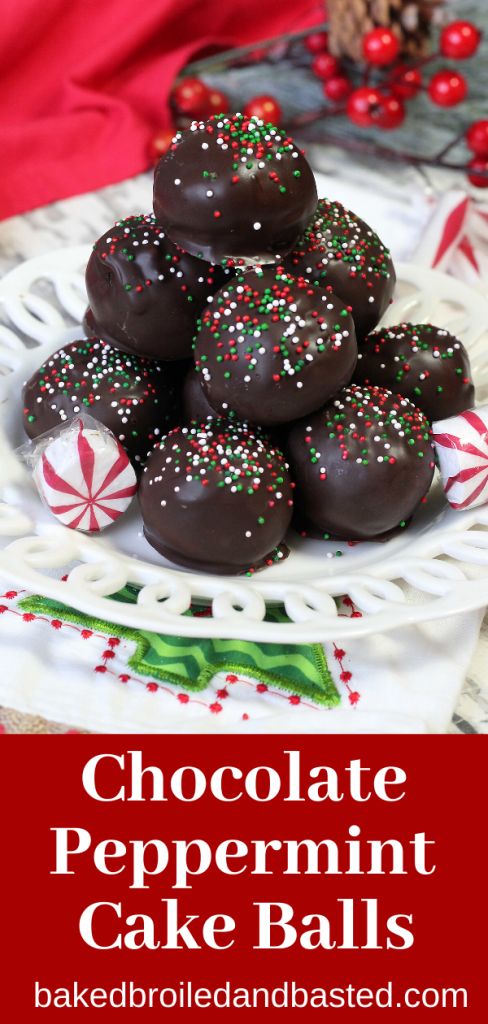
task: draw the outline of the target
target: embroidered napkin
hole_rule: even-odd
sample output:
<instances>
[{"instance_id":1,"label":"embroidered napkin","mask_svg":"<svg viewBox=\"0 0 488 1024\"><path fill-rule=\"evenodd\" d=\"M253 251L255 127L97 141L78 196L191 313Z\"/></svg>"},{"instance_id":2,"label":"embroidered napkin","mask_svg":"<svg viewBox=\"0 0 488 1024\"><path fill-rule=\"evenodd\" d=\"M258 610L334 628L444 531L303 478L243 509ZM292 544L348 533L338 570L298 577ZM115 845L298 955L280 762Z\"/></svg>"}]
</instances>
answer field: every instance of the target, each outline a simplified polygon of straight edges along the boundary
<instances>
[{"instance_id":1,"label":"embroidered napkin","mask_svg":"<svg viewBox=\"0 0 488 1024\"><path fill-rule=\"evenodd\" d=\"M93 621L61 605L11 590L0 596L0 645L3 665L9 668L0 675L0 704L79 728L102 732L358 732L446 732L480 631L481 611L390 633L327 644L323 659L318 645L280 646L273 656L275 646L227 642L208 648L216 673L197 691L200 668L197 660L186 679L171 639L152 634L129 635L111 624ZM159 680L154 669L164 668L180 677L172 682ZM347 598L340 614L358 615ZM194 641L183 641L185 655L195 647ZM266 661L263 665L261 647L265 647Z\"/></svg>"}]
</instances>

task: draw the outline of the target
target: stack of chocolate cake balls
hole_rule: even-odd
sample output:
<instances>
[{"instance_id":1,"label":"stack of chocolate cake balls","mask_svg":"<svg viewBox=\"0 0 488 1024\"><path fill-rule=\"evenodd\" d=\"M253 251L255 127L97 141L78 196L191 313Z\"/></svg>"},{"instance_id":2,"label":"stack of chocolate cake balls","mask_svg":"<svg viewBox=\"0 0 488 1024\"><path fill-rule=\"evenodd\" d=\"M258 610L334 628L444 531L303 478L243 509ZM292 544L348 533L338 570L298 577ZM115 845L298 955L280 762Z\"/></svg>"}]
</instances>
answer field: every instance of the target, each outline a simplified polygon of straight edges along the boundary
<instances>
[{"instance_id":1,"label":"stack of chocolate cake balls","mask_svg":"<svg viewBox=\"0 0 488 1024\"><path fill-rule=\"evenodd\" d=\"M405 526L429 489L435 469L429 421L461 411L474 403L468 358L460 340L432 325L403 325L375 330L392 298L396 278L390 253L366 222L330 199L318 199L314 175L303 153L284 131L254 117L217 115L178 134L154 172L154 213L133 216L113 226L96 242L85 271L89 305L83 325L87 336L55 353L32 377L24 388L24 424L32 438L65 422L84 408L115 433L140 471L139 499L145 535L152 546L173 563L220 574L250 573L285 556L284 538L291 524L313 536L351 540L373 540Z\"/></svg>"}]
</instances>

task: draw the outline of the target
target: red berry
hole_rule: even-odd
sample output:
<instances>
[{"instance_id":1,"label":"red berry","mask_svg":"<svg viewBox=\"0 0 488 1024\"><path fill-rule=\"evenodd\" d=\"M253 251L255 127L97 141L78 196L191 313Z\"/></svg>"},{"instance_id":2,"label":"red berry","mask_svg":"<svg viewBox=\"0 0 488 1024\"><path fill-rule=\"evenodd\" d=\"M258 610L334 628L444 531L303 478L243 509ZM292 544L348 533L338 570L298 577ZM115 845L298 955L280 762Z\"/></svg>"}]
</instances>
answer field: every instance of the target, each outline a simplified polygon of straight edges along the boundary
<instances>
[{"instance_id":1,"label":"red berry","mask_svg":"<svg viewBox=\"0 0 488 1024\"><path fill-rule=\"evenodd\" d=\"M353 91L349 97L347 105L347 115L354 123L362 127L370 127L374 122L373 112L381 105L381 95L377 89L365 86Z\"/></svg>"},{"instance_id":2,"label":"red berry","mask_svg":"<svg viewBox=\"0 0 488 1024\"><path fill-rule=\"evenodd\" d=\"M468 129L465 137L467 146L478 156L488 156L488 120L479 120L471 125Z\"/></svg>"},{"instance_id":3,"label":"red berry","mask_svg":"<svg viewBox=\"0 0 488 1024\"><path fill-rule=\"evenodd\" d=\"M244 62L246 64L250 62L253 63L259 63L266 59L268 52L266 48L258 48L245 55Z\"/></svg>"},{"instance_id":4,"label":"red berry","mask_svg":"<svg viewBox=\"0 0 488 1024\"><path fill-rule=\"evenodd\" d=\"M468 173L469 181L475 186L481 188L488 188L488 159L476 155L469 163L469 167L472 173Z\"/></svg>"},{"instance_id":5,"label":"red berry","mask_svg":"<svg viewBox=\"0 0 488 1024\"><path fill-rule=\"evenodd\" d=\"M377 27L366 34L363 39L363 55L365 60L371 64L381 66L390 64L395 60L398 55L400 47L398 39L391 29L383 27Z\"/></svg>"},{"instance_id":6,"label":"red berry","mask_svg":"<svg viewBox=\"0 0 488 1024\"><path fill-rule=\"evenodd\" d=\"M198 78L184 78L184 79L174 87L172 94L173 100L178 111L196 118L201 118L206 119L209 115L209 88Z\"/></svg>"},{"instance_id":7,"label":"red berry","mask_svg":"<svg viewBox=\"0 0 488 1024\"><path fill-rule=\"evenodd\" d=\"M247 117L255 117L266 122L270 122L276 125L280 123L282 116L282 111L278 102L271 96L264 95L252 98L246 105L244 112Z\"/></svg>"},{"instance_id":8,"label":"red berry","mask_svg":"<svg viewBox=\"0 0 488 1024\"><path fill-rule=\"evenodd\" d=\"M445 69L435 73L430 82L428 88L429 95L432 101L437 105L444 107L450 107L459 104L467 96L467 83L463 76L457 72Z\"/></svg>"},{"instance_id":9,"label":"red berry","mask_svg":"<svg viewBox=\"0 0 488 1024\"><path fill-rule=\"evenodd\" d=\"M230 104L228 96L220 90L213 88L209 90L208 99L209 106L212 114L227 114L230 108Z\"/></svg>"},{"instance_id":10,"label":"red berry","mask_svg":"<svg viewBox=\"0 0 488 1024\"><path fill-rule=\"evenodd\" d=\"M389 83L392 93L400 99L411 99L418 93L422 86L422 77L418 68L411 68L401 65L395 68Z\"/></svg>"},{"instance_id":11,"label":"red berry","mask_svg":"<svg viewBox=\"0 0 488 1024\"><path fill-rule=\"evenodd\" d=\"M166 153L170 148L174 134L174 130L166 129L168 130L163 130L153 139L152 144L154 155L158 158Z\"/></svg>"},{"instance_id":12,"label":"red berry","mask_svg":"<svg viewBox=\"0 0 488 1024\"><path fill-rule=\"evenodd\" d=\"M323 91L327 98L336 103L346 99L352 93L352 84L346 76L341 75L330 78L328 81L324 82Z\"/></svg>"},{"instance_id":13,"label":"red berry","mask_svg":"<svg viewBox=\"0 0 488 1024\"><path fill-rule=\"evenodd\" d=\"M320 53L328 49L328 32L318 32L308 35L304 40L304 44L311 54L315 54Z\"/></svg>"},{"instance_id":14,"label":"red berry","mask_svg":"<svg viewBox=\"0 0 488 1024\"><path fill-rule=\"evenodd\" d=\"M471 21L457 20L445 26L441 33L440 40L440 52L445 57L457 59L465 59L474 55L478 48L481 38L481 32Z\"/></svg>"},{"instance_id":15,"label":"red berry","mask_svg":"<svg viewBox=\"0 0 488 1024\"><path fill-rule=\"evenodd\" d=\"M375 112L373 118L374 124L385 130L393 130L399 127L403 123L405 116L405 108L402 100L392 94L382 95L379 110Z\"/></svg>"},{"instance_id":16,"label":"red berry","mask_svg":"<svg viewBox=\"0 0 488 1024\"><path fill-rule=\"evenodd\" d=\"M327 80L337 75L340 70L339 61L328 53L324 52L317 55L311 65L312 70L317 77Z\"/></svg>"}]
</instances>

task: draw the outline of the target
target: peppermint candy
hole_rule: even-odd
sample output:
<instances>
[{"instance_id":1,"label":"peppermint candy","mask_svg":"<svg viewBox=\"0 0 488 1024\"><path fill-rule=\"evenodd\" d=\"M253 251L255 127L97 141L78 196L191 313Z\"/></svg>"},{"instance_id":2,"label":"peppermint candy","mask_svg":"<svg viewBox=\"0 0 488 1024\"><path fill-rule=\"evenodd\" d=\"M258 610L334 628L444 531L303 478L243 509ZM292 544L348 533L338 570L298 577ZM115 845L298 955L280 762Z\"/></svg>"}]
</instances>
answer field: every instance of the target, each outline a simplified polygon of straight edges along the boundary
<instances>
[{"instance_id":1,"label":"peppermint candy","mask_svg":"<svg viewBox=\"0 0 488 1024\"><path fill-rule=\"evenodd\" d=\"M433 436L445 493L451 507L459 511L488 503L488 406L474 410L467 410L455 416L433 423Z\"/></svg>"},{"instance_id":2,"label":"peppermint candy","mask_svg":"<svg viewBox=\"0 0 488 1024\"><path fill-rule=\"evenodd\" d=\"M96 532L102 530L118 519L128 507L137 489L137 477L125 451L113 435L104 428L87 428L80 420L74 421L45 446L36 463L33 475L38 490L45 503L56 518L67 527L87 532Z\"/></svg>"}]
</instances>

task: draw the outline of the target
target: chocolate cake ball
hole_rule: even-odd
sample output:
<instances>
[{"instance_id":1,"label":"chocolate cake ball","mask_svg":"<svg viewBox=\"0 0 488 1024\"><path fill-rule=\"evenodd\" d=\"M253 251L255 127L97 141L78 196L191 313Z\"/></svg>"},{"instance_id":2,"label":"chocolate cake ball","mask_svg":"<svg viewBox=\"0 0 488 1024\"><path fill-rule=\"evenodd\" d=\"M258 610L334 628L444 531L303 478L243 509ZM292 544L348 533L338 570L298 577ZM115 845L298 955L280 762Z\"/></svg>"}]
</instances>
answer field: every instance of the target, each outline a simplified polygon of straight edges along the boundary
<instances>
[{"instance_id":1,"label":"chocolate cake ball","mask_svg":"<svg viewBox=\"0 0 488 1024\"><path fill-rule=\"evenodd\" d=\"M338 203L325 199L320 199L313 218L285 262L285 267L290 273L302 276L319 286L330 285L332 289L351 309L355 324L358 341L376 326L391 300L396 279L390 252L381 242L377 234L361 219Z\"/></svg>"},{"instance_id":2,"label":"chocolate cake ball","mask_svg":"<svg viewBox=\"0 0 488 1024\"><path fill-rule=\"evenodd\" d=\"M283 454L243 427L220 421L205 425L175 428L152 451L142 475L139 497L146 539L154 548L171 561L196 569L224 574L240 573L263 563L284 537L292 516L292 486Z\"/></svg>"},{"instance_id":3,"label":"chocolate cake ball","mask_svg":"<svg viewBox=\"0 0 488 1024\"><path fill-rule=\"evenodd\" d=\"M239 273L216 294L203 315L196 338L194 355L204 391L212 408L224 416L230 408L240 419L264 425L287 423L317 409L351 379L358 358L353 320L343 303L330 292L315 288L303 280L288 276L280 267Z\"/></svg>"},{"instance_id":4,"label":"chocolate cake ball","mask_svg":"<svg viewBox=\"0 0 488 1024\"><path fill-rule=\"evenodd\" d=\"M154 177L154 210L156 218L174 242L190 253L214 263L222 263L230 259L247 262L274 262L291 249L313 214L317 200L315 180L307 160L284 131L257 118L235 113L231 116L217 115L204 122L194 122L190 129L177 134L169 151L159 160Z\"/></svg>"},{"instance_id":5,"label":"chocolate cake ball","mask_svg":"<svg viewBox=\"0 0 488 1024\"><path fill-rule=\"evenodd\" d=\"M173 244L152 215L140 215L118 222L96 242L86 267L86 286L91 309L86 318L87 334L102 338L114 346L143 357L168 361L190 357L195 317L199 315L213 292L223 284L228 273L188 254Z\"/></svg>"},{"instance_id":6,"label":"chocolate cake ball","mask_svg":"<svg viewBox=\"0 0 488 1024\"><path fill-rule=\"evenodd\" d=\"M135 466L141 466L153 444L179 420L180 412L181 372L178 364L162 365L122 353L100 340L93 338L72 342L56 352L36 371L25 385L23 393L25 431L31 439L62 425L78 413L85 411L109 428L122 444Z\"/></svg>"},{"instance_id":7,"label":"chocolate cake ball","mask_svg":"<svg viewBox=\"0 0 488 1024\"><path fill-rule=\"evenodd\" d=\"M189 423L193 421L200 423L217 418L219 416L210 406L201 385L201 378L195 366L191 366L184 379L182 399L183 413L183 418L185 423Z\"/></svg>"},{"instance_id":8,"label":"chocolate cake ball","mask_svg":"<svg viewBox=\"0 0 488 1024\"><path fill-rule=\"evenodd\" d=\"M446 330L427 324L403 323L371 333L361 345L354 377L356 382L378 385L388 388L411 399L431 421L442 419L461 412L473 406L475 394L472 381L468 355L462 343Z\"/></svg>"},{"instance_id":9,"label":"chocolate cake ball","mask_svg":"<svg viewBox=\"0 0 488 1024\"><path fill-rule=\"evenodd\" d=\"M323 535L350 540L368 540L380 537L394 528L405 525L429 489L434 471L434 454L429 424L424 415L408 400L385 389L352 385L344 390L322 409L291 427L287 447L292 476L296 483L296 502L300 515Z\"/></svg>"}]
</instances>

